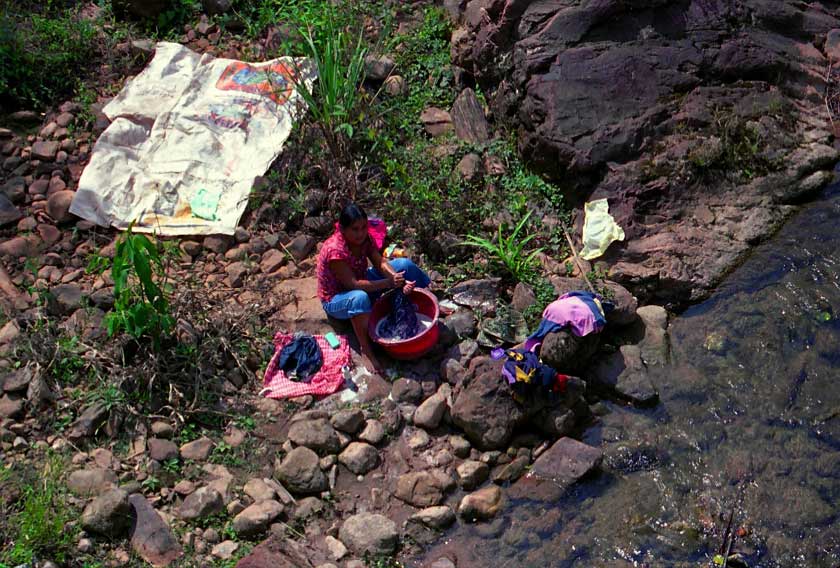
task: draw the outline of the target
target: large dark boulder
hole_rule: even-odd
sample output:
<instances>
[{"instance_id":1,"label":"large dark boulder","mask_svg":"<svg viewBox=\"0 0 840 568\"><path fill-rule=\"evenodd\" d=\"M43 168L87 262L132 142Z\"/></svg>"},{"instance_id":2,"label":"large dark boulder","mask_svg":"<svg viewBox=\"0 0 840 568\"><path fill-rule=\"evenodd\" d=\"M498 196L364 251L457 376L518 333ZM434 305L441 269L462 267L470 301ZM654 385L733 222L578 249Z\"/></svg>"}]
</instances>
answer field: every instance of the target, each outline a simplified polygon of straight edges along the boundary
<instances>
[{"instance_id":1,"label":"large dark boulder","mask_svg":"<svg viewBox=\"0 0 840 568\"><path fill-rule=\"evenodd\" d=\"M450 5L461 26L452 35L452 60L474 77L489 101L495 122L506 123L518 132L520 150L533 167L562 184L571 202L608 197L610 209L626 233L626 241L612 245L598 265L645 302L655 298L674 306L703 297L748 251L750 246L771 234L798 204L815 195L830 179L829 171L839 155L831 146L834 130L825 97L836 92L840 72L834 72L826 86L826 71L836 53L828 33L840 25L836 10L819 3L797 3L774 0L559 0L471 0L464 5ZM575 234L579 234L583 216L578 216Z\"/></svg>"}]
</instances>

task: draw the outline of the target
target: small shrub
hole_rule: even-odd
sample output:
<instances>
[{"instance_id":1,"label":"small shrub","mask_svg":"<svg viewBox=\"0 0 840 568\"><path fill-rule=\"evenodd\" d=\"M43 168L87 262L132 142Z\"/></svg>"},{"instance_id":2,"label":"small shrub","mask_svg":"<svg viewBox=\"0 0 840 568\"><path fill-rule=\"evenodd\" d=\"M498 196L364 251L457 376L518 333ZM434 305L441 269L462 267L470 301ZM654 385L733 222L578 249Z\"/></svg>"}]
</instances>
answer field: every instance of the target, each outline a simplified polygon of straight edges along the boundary
<instances>
[{"instance_id":1,"label":"small shrub","mask_svg":"<svg viewBox=\"0 0 840 568\"><path fill-rule=\"evenodd\" d=\"M73 531L66 530L65 526L76 517L65 500L65 489L60 480L64 465L58 456L51 456L44 467L43 472L23 487L19 510L9 515L5 521L6 527L9 531L8 546L0 555L3 560L13 566L32 563L34 560L48 557L62 564L71 548L75 536Z\"/></svg>"},{"instance_id":2,"label":"small shrub","mask_svg":"<svg viewBox=\"0 0 840 568\"><path fill-rule=\"evenodd\" d=\"M535 238L536 234L520 235L531 216L530 210L507 237L503 236L501 224L498 229L495 241L486 239L482 237L470 234L462 244L482 249L490 255L492 260L505 269L508 274L518 281L526 281L533 276L536 265L536 255L543 251L541 247L530 251L525 250L529 242Z\"/></svg>"},{"instance_id":3,"label":"small shrub","mask_svg":"<svg viewBox=\"0 0 840 568\"><path fill-rule=\"evenodd\" d=\"M12 3L0 10L0 105L15 108L32 105L44 105L72 92L76 82L67 79L81 73L95 52L96 29L94 23L79 17L76 11L67 9L53 10L48 2L46 11L40 12Z\"/></svg>"},{"instance_id":4,"label":"small shrub","mask_svg":"<svg viewBox=\"0 0 840 568\"><path fill-rule=\"evenodd\" d=\"M109 336L123 331L135 338L150 337L156 349L160 346L161 337L171 332L175 322L170 312L167 291L166 263L157 246L145 235L134 234L130 225L128 229L118 240L112 268L115 305L114 309L106 318Z\"/></svg>"}]
</instances>

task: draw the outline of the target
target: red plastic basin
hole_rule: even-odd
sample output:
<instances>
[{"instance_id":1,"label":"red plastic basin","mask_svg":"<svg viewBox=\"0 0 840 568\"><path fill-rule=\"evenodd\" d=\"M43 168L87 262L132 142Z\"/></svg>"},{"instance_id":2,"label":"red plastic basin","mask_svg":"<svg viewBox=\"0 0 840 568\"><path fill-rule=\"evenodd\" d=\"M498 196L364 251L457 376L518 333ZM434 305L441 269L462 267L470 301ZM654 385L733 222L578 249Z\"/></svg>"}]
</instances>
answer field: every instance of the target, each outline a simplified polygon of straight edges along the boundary
<instances>
[{"instance_id":1,"label":"red plastic basin","mask_svg":"<svg viewBox=\"0 0 840 568\"><path fill-rule=\"evenodd\" d=\"M432 319L431 326L416 336L405 340L384 340L377 335L376 328L380 320L387 316L391 309L391 300L387 297L381 297L374 304L368 326L368 335L394 359L405 360L415 359L423 355L433 348L439 339L439 309L437 298L430 292L424 289L415 289L409 297L420 313Z\"/></svg>"}]
</instances>

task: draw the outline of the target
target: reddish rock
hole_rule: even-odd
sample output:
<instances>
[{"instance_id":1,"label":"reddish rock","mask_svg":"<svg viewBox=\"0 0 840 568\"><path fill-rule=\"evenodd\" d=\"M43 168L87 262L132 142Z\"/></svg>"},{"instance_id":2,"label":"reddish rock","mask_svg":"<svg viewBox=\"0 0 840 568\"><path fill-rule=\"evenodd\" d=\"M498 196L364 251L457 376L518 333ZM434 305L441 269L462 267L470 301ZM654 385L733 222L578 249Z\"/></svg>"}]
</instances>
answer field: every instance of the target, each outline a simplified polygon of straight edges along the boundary
<instances>
[{"instance_id":1,"label":"reddish rock","mask_svg":"<svg viewBox=\"0 0 840 568\"><path fill-rule=\"evenodd\" d=\"M67 112L63 112L56 118L55 122L58 126L63 128L68 126L71 122L72 123L75 117L71 113Z\"/></svg>"},{"instance_id":2,"label":"reddish rock","mask_svg":"<svg viewBox=\"0 0 840 568\"><path fill-rule=\"evenodd\" d=\"M129 495L129 502L134 512L134 517L130 533L130 542L135 552L147 562L157 567L167 566L182 556L183 552L179 543L168 526L143 495L139 494Z\"/></svg>"},{"instance_id":3,"label":"reddish rock","mask_svg":"<svg viewBox=\"0 0 840 568\"><path fill-rule=\"evenodd\" d=\"M217 254L223 254L231 247L233 239L229 236L225 235L212 235L206 237L203 242L203 247L208 250Z\"/></svg>"},{"instance_id":4,"label":"reddish rock","mask_svg":"<svg viewBox=\"0 0 840 568\"><path fill-rule=\"evenodd\" d=\"M59 142L53 141L37 141L32 145L31 154L32 159L47 161L53 161L59 148Z\"/></svg>"},{"instance_id":5,"label":"reddish rock","mask_svg":"<svg viewBox=\"0 0 840 568\"><path fill-rule=\"evenodd\" d=\"M50 217L54 219L56 223L63 223L71 220L75 217L69 211L74 196L74 192L69 190L65 190L57 192L50 196L47 202L47 212Z\"/></svg>"},{"instance_id":6,"label":"reddish rock","mask_svg":"<svg viewBox=\"0 0 840 568\"><path fill-rule=\"evenodd\" d=\"M462 91L456 99L450 112L456 136L460 139L470 143L480 143L487 142L490 137L490 130L481 105L473 89L467 88Z\"/></svg>"},{"instance_id":7,"label":"reddish rock","mask_svg":"<svg viewBox=\"0 0 840 568\"><path fill-rule=\"evenodd\" d=\"M31 183L28 189L28 193L31 195L45 195L47 192L49 187L50 181L45 179L39 179Z\"/></svg>"},{"instance_id":8,"label":"reddish rock","mask_svg":"<svg viewBox=\"0 0 840 568\"><path fill-rule=\"evenodd\" d=\"M56 226L45 224L39 224L37 228L38 233L46 245L51 245L57 242L61 239L61 232Z\"/></svg>"},{"instance_id":9,"label":"reddish rock","mask_svg":"<svg viewBox=\"0 0 840 568\"><path fill-rule=\"evenodd\" d=\"M435 107L427 107L421 114L420 120L424 127L427 133L433 136L440 136L453 130L452 118L449 112Z\"/></svg>"},{"instance_id":10,"label":"reddish rock","mask_svg":"<svg viewBox=\"0 0 840 568\"><path fill-rule=\"evenodd\" d=\"M280 268L285 262L287 257L284 253L276 249L270 249L263 254L260 266L261 272L265 274L269 274L274 272Z\"/></svg>"},{"instance_id":11,"label":"reddish rock","mask_svg":"<svg viewBox=\"0 0 840 568\"><path fill-rule=\"evenodd\" d=\"M21 257L32 257L37 256L41 242L39 238L34 236L27 236L23 237L19 236L2 242L0 242L0 255L5 255L16 258Z\"/></svg>"}]
</instances>

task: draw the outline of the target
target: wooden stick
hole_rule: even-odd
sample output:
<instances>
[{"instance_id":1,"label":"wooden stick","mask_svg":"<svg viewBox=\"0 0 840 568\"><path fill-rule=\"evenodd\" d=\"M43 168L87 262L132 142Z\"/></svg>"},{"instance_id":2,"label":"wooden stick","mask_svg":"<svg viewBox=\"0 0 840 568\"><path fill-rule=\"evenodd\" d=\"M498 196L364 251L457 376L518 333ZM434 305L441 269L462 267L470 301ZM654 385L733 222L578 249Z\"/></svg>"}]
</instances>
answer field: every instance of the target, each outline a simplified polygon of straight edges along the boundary
<instances>
[{"instance_id":1,"label":"wooden stick","mask_svg":"<svg viewBox=\"0 0 840 568\"><path fill-rule=\"evenodd\" d=\"M597 294L592 284L586 276L586 273L583 267L572 240L565 226L566 225L561 225L563 232L572 252L574 260L580 272L583 279L586 283L592 293Z\"/></svg>"}]
</instances>

